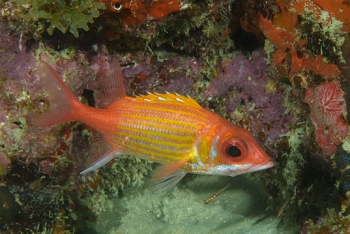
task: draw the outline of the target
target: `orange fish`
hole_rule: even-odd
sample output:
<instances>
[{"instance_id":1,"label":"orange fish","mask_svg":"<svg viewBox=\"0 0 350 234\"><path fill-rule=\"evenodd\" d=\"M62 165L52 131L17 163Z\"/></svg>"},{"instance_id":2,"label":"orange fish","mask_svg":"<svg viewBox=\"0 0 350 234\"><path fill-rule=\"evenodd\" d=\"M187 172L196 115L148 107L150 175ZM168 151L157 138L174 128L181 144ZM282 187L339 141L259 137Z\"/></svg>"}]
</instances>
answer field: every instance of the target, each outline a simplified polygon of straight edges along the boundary
<instances>
[{"instance_id":1,"label":"orange fish","mask_svg":"<svg viewBox=\"0 0 350 234\"><path fill-rule=\"evenodd\" d=\"M87 106L80 102L49 64L41 60L37 71L39 79L55 105L50 111L36 116L32 120L32 124L39 127L48 127L71 121L80 121L84 122L96 130L92 140L87 169L80 173L83 174L95 170L121 154L133 155L137 157L164 164L157 168L153 176L158 192L172 187L188 173L235 176L244 173L267 169L274 165L270 158L260 147L252 135L247 131L234 125L224 118L209 110L203 108L192 98L170 93L162 94L153 93L144 96L132 97L126 96L120 65L116 60L109 67L109 75L101 81L102 89L98 94L97 100L102 99L98 108Z\"/></svg>"}]
</instances>

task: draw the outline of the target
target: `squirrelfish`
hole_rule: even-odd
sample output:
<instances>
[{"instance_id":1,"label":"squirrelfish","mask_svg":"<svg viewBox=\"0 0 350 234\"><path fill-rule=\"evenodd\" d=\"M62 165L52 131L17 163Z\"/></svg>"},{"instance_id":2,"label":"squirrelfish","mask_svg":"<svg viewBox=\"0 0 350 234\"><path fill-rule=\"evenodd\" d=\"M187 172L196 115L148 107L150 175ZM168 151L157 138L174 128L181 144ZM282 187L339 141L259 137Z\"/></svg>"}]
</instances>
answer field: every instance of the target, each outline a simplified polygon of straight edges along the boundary
<instances>
[{"instance_id":1,"label":"squirrelfish","mask_svg":"<svg viewBox=\"0 0 350 234\"><path fill-rule=\"evenodd\" d=\"M152 178L156 183L156 189L160 191L171 188L177 183L188 173L235 176L244 173L267 169L274 165L270 158L258 144L252 135L246 130L236 126L224 118L207 109L203 108L192 98L170 93L163 94L151 93L147 95L134 97L126 96L120 65L116 60L110 66L108 74L101 83L102 91L97 93L102 101L99 108L90 107L79 101L55 71L48 63L41 61L37 70L38 78L48 94L55 104L49 111L35 116L32 120L32 124L39 127L48 127L71 121L83 121L97 131L92 140L90 154L87 161L87 169L80 173L84 174L97 169L121 154L126 154L164 164L156 169Z\"/></svg>"}]
</instances>

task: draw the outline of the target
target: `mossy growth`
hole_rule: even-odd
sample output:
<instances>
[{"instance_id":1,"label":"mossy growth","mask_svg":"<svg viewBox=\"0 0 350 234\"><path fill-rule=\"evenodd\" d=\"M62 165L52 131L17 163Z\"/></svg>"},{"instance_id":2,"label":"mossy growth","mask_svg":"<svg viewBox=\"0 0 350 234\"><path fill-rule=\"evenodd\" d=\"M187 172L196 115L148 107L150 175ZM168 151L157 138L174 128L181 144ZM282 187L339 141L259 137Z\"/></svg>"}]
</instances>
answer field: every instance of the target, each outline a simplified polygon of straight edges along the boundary
<instances>
[{"instance_id":1,"label":"mossy growth","mask_svg":"<svg viewBox=\"0 0 350 234\"><path fill-rule=\"evenodd\" d=\"M119 192L126 186L139 186L143 184L143 180L144 176L148 175L153 169L153 163L134 157L127 155L123 155L114 160L110 167L107 166L99 170L94 171L94 172L87 176L82 177L84 182L91 182L89 183L83 184L88 191L90 186L90 188L95 186L94 182L98 181L99 189L95 190L95 192L99 190L103 191L109 195L114 196L118 196Z\"/></svg>"},{"instance_id":2,"label":"mossy growth","mask_svg":"<svg viewBox=\"0 0 350 234\"><path fill-rule=\"evenodd\" d=\"M113 161L111 165L107 165L85 176L82 176L83 183L81 188L87 196L84 195L83 203L91 207L96 216L100 216L102 211L113 210L114 206L111 199L113 197L119 197L123 196L123 188L131 186L143 186L143 178L149 174L153 170L154 164L145 160L127 155L122 155Z\"/></svg>"},{"instance_id":3,"label":"mossy growth","mask_svg":"<svg viewBox=\"0 0 350 234\"><path fill-rule=\"evenodd\" d=\"M333 208L327 208L327 213L325 217L320 218L317 222L311 219L309 219L306 223L307 230L304 230L308 233L318 234L329 233L349 233L348 228L349 224L349 220L348 218L338 214L338 212Z\"/></svg>"},{"instance_id":4,"label":"mossy growth","mask_svg":"<svg viewBox=\"0 0 350 234\"><path fill-rule=\"evenodd\" d=\"M305 13L300 15L298 19L300 23L300 30L299 34L300 38L307 40L306 48L314 55L321 55L333 63L345 62L342 56L341 47L344 41L344 34L342 30L343 24L339 21L334 18L332 18L329 14L325 12L318 17L306 8Z\"/></svg>"},{"instance_id":5,"label":"mossy growth","mask_svg":"<svg viewBox=\"0 0 350 234\"><path fill-rule=\"evenodd\" d=\"M47 31L51 36L55 28L56 28L65 33L68 29L75 37L79 37L78 29L82 28L87 31L89 30L88 23L94 23L93 19L99 17L101 10L105 9L104 3L98 2L91 0L70 0L66 1L62 0L12 0L22 6L26 8L30 6L28 13L24 17L25 21L29 24L34 23L41 20L47 21L50 25L47 29Z\"/></svg>"},{"instance_id":6,"label":"mossy growth","mask_svg":"<svg viewBox=\"0 0 350 234\"><path fill-rule=\"evenodd\" d=\"M348 153L350 153L350 136L348 132L348 136L342 141L342 149L346 151Z\"/></svg>"},{"instance_id":7,"label":"mossy growth","mask_svg":"<svg viewBox=\"0 0 350 234\"><path fill-rule=\"evenodd\" d=\"M191 5L191 15L185 12L183 13L182 17L169 23L161 28L158 34L159 38L171 38L166 42L174 48L192 55L198 56L205 64L205 69L202 69L202 74L209 77L216 77L217 75L216 66L219 61L225 59L231 59L234 48L233 41L230 39L228 30L231 17L229 9L225 4L221 3L217 5L220 17L207 11L207 4L214 4L214 1L203 2Z\"/></svg>"}]
</instances>

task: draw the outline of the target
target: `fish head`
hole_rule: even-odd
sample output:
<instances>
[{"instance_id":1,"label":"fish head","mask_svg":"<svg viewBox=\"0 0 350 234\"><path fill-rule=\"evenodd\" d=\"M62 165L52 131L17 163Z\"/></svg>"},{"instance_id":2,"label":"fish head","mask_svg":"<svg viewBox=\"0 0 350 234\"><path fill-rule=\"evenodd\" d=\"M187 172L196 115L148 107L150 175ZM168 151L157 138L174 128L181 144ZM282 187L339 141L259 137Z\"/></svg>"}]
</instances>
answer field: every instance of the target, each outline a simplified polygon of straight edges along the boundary
<instances>
[{"instance_id":1,"label":"fish head","mask_svg":"<svg viewBox=\"0 0 350 234\"><path fill-rule=\"evenodd\" d=\"M253 136L245 129L237 127L225 119L222 119L219 123L211 127L211 129L204 135L205 140L200 143L199 152L205 154L199 155L200 160L203 167L206 172L201 173L234 176L245 173L267 169L274 166L274 164L271 159L258 144ZM207 147L207 150L202 151L203 147Z\"/></svg>"}]
</instances>

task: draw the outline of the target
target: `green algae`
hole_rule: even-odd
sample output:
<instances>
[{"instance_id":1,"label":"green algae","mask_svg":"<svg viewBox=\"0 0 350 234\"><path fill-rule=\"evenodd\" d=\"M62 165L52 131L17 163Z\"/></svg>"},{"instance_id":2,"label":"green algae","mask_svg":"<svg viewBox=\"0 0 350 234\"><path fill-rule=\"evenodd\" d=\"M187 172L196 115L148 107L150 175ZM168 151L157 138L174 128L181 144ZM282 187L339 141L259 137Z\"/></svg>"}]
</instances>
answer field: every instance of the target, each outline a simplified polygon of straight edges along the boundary
<instances>
[{"instance_id":1,"label":"green algae","mask_svg":"<svg viewBox=\"0 0 350 234\"><path fill-rule=\"evenodd\" d=\"M24 20L29 24L34 23L40 20L47 21L51 25L47 28L47 32L52 35L55 28L59 29L61 32L66 33L67 29L71 33L76 37L79 37L78 29L82 28L86 31L89 31L88 23L93 23L95 18L100 16L100 10L106 9L104 3L92 1L93 0L72 0L68 1L58 0L13 0L19 5L29 9L28 13L24 16Z\"/></svg>"},{"instance_id":2,"label":"green algae","mask_svg":"<svg viewBox=\"0 0 350 234\"><path fill-rule=\"evenodd\" d=\"M275 45L272 44L269 40L265 40L264 43L264 49L266 53L267 58L266 59L266 64L269 65L273 63L273 61L274 53L276 52L276 48Z\"/></svg>"},{"instance_id":3,"label":"green algae","mask_svg":"<svg viewBox=\"0 0 350 234\"><path fill-rule=\"evenodd\" d=\"M166 22L159 30L154 40L156 45L167 43L176 49L199 56L204 62L206 66L202 71L202 74L211 77L217 77L217 72L215 67L220 60L231 58L234 46L233 41L229 38L227 28L228 30L231 18L229 9L222 3L218 3L218 10L220 13L220 20L217 19L216 16L211 13L206 11L207 5L214 5L213 1L191 4L191 15L180 12L181 17L179 17L171 21ZM179 43L182 47L178 47Z\"/></svg>"},{"instance_id":4,"label":"green algae","mask_svg":"<svg viewBox=\"0 0 350 234\"><path fill-rule=\"evenodd\" d=\"M344 150L349 153L350 153L350 136L348 132L348 136L343 140L342 145L343 150Z\"/></svg>"}]
</instances>

